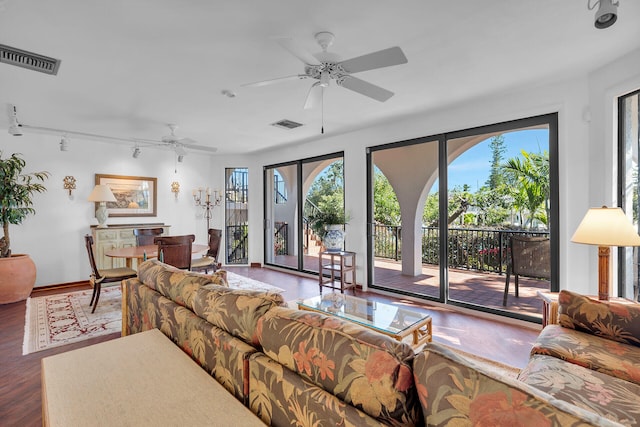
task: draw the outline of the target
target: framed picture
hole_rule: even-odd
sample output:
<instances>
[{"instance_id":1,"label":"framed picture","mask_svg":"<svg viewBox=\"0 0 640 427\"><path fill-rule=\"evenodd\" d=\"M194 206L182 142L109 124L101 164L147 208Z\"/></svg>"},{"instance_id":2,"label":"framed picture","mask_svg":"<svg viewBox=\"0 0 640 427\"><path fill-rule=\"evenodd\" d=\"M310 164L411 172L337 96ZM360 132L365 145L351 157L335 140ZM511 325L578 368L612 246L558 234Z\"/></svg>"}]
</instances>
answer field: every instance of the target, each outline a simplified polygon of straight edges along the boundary
<instances>
[{"instance_id":1,"label":"framed picture","mask_svg":"<svg viewBox=\"0 0 640 427\"><path fill-rule=\"evenodd\" d=\"M109 217L120 217L157 216L157 178L100 174L96 174L95 177L96 184L100 184L107 185L111 190L116 198L116 202L107 202L106 205Z\"/></svg>"}]
</instances>

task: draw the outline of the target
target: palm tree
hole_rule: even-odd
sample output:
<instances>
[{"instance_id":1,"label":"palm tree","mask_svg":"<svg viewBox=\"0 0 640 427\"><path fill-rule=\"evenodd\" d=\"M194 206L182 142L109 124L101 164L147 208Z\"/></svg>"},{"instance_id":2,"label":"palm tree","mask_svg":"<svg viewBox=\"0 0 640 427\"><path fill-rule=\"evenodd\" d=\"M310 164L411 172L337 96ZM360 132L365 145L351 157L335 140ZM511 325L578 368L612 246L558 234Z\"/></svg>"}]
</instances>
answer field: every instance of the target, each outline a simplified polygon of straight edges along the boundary
<instances>
[{"instance_id":1,"label":"palm tree","mask_svg":"<svg viewBox=\"0 0 640 427\"><path fill-rule=\"evenodd\" d=\"M525 208L529 213L529 218L525 224L531 228L533 224L533 219L537 218L546 224L550 215L549 196L550 192L549 173L549 156L547 150L540 154L527 152L523 150L521 153L522 157L512 158L507 161L503 168L513 181L514 199L517 204L524 204L516 207ZM544 208L544 214L539 214L540 206Z\"/></svg>"}]
</instances>

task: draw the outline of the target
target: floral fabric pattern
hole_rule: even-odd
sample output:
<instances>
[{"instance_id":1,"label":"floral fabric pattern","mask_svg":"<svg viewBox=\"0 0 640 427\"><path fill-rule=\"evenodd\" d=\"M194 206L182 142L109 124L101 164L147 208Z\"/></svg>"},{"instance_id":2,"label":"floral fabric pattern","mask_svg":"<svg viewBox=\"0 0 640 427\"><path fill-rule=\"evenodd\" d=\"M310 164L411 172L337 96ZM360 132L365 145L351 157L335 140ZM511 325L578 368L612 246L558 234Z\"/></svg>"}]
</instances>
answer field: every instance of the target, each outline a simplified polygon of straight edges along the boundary
<instances>
[{"instance_id":1,"label":"floral fabric pattern","mask_svg":"<svg viewBox=\"0 0 640 427\"><path fill-rule=\"evenodd\" d=\"M539 335L531 351L531 355L547 355L618 378L640 385L640 348L564 327L557 325L547 325Z\"/></svg>"},{"instance_id":2,"label":"floral fabric pattern","mask_svg":"<svg viewBox=\"0 0 640 427\"><path fill-rule=\"evenodd\" d=\"M625 304L613 302L597 301L582 295L567 291L562 289L558 298L558 304L559 324L567 328L573 329L627 344L640 346L640 304Z\"/></svg>"},{"instance_id":3,"label":"floral fabric pattern","mask_svg":"<svg viewBox=\"0 0 640 427\"><path fill-rule=\"evenodd\" d=\"M542 355L534 355L520 375L519 379L544 391L563 401L569 402L576 406L596 413L608 419L627 426L635 426L640 424L640 386L620 379L551 357Z\"/></svg>"},{"instance_id":4,"label":"floral fabric pattern","mask_svg":"<svg viewBox=\"0 0 640 427\"><path fill-rule=\"evenodd\" d=\"M429 343L423 351L415 357L413 370L416 386L426 425L433 426L554 426L616 425L593 414L555 400L550 396L535 388L514 379L491 372L486 372L471 361L435 343Z\"/></svg>"},{"instance_id":5,"label":"floral fabric pattern","mask_svg":"<svg viewBox=\"0 0 640 427\"><path fill-rule=\"evenodd\" d=\"M246 402L248 387L247 383L248 375L247 363L249 357L256 349L230 334L199 317L186 308L179 305L149 288L134 278L123 282L126 307L124 311L126 317L123 321L129 334L137 333L155 328L159 329L188 354L239 400Z\"/></svg>"},{"instance_id":6,"label":"floral fabric pattern","mask_svg":"<svg viewBox=\"0 0 640 427\"><path fill-rule=\"evenodd\" d=\"M233 289L226 287L211 284L195 291L193 307L194 313L216 326L254 346L259 347L257 335L257 320L273 307L287 304L279 293L261 291Z\"/></svg>"},{"instance_id":7,"label":"floral fabric pattern","mask_svg":"<svg viewBox=\"0 0 640 427\"><path fill-rule=\"evenodd\" d=\"M324 399L326 391L383 423L398 424L409 426L417 424L419 411L411 370L411 365L414 354L410 346L351 322L319 313L276 307L267 312L258 322L258 337L264 353L318 390L317 399ZM277 405L278 399L291 398L290 393L276 396L271 405ZM295 419L295 414L290 409L279 409L287 412L290 419ZM258 374L261 381L269 385L263 373Z\"/></svg>"}]
</instances>

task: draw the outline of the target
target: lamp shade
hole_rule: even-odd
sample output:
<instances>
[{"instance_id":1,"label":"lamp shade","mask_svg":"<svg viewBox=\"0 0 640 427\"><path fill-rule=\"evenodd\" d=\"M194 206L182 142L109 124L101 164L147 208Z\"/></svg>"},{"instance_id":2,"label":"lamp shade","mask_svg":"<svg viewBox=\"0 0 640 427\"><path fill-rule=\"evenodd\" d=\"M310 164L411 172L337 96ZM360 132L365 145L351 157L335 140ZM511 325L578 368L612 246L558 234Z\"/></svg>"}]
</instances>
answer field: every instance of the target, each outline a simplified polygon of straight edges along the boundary
<instances>
[{"instance_id":1,"label":"lamp shade","mask_svg":"<svg viewBox=\"0 0 640 427\"><path fill-rule=\"evenodd\" d=\"M640 246L640 238L633 225L625 215L621 208L609 208L605 206L599 208L590 208L575 232L571 240L572 242L602 246Z\"/></svg>"},{"instance_id":2,"label":"lamp shade","mask_svg":"<svg viewBox=\"0 0 640 427\"><path fill-rule=\"evenodd\" d=\"M95 185L95 186L92 192L88 197L88 201L97 202L113 202L117 201L115 197L110 189L107 185Z\"/></svg>"}]
</instances>

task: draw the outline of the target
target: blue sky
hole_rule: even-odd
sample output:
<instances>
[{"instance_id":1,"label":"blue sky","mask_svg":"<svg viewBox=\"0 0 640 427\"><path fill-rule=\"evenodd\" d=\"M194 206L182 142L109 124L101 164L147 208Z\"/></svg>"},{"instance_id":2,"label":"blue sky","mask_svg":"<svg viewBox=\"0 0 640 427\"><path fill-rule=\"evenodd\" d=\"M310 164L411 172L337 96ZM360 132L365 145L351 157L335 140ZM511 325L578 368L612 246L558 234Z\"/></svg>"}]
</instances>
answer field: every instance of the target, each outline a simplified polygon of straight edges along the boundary
<instances>
[{"instance_id":1,"label":"blue sky","mask_svg":"<svg viewBox=\"0 0 640 427\"><path fill-rule=\"evenodd\" d=\"M489 139L478 144L465 152L457 158L449 165L448 186L451 189L457 186L462 187L463 184L468 184L471 188L471 192L475 192L480 187L484 185L488 177L490 172L492 154ZM505 133L504 136L506 150L503 157L504 161L513 157L519 157L521 154L521 150L537 153L545 150L548 151L548 129L534 129Z\"/></svg>"}]
</instances>

